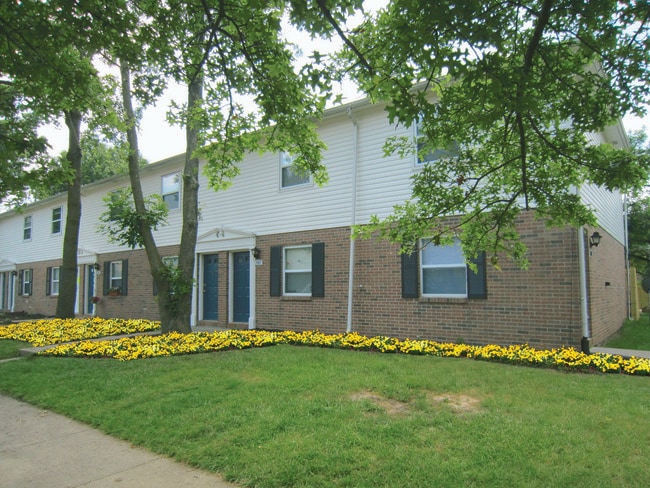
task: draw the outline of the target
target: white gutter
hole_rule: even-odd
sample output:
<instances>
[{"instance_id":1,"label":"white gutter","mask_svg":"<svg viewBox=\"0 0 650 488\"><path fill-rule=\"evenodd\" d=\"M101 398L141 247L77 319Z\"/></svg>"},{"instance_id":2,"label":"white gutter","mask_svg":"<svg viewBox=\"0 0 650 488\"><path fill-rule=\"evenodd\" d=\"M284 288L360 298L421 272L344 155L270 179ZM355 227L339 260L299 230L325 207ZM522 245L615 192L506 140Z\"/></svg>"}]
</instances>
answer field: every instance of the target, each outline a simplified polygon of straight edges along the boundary
<instances>
[{"instance_id":1,"label":"white gutter","mask_svg":"<svg viewBox=\"0 0 650 488\"><path fill-rule=\"evenodd\" d=\"M632 297L631 278L630 272L629 249L629 240L628 217L628 196L624 194L623 198L624 204L624 231L625 253L625 261L627 282L626 285L627 293L627 297L628 319L632 319L632 302L631 304ZM634 278L634 282L636 282L636 275Z\"/></svg>"},{"instance_id":2,"label":"white gutter","mask_svg":"<svg viewBox=\"0 0 650 488\"><path fill-rule=\"evenodd\" d=\"M352 107L348 105L347 114L354 127L353 144L353 157L352 196L351 207L350 228L351 232L350 243L349 266L348 300L346 332L352 332L353 301L354 281L355 246L356 241L352 236L353 229L356 222L357 181L358 153L358 125L356 120L352 115Z\"/></svg>"}]
</instances>

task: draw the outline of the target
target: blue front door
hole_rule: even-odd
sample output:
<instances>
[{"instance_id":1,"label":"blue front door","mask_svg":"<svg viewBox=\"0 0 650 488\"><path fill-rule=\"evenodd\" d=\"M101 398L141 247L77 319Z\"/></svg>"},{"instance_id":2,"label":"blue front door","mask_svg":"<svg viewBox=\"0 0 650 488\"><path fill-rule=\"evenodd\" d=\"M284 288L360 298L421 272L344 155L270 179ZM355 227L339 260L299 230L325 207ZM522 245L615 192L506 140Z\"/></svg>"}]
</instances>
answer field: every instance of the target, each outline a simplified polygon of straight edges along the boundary
<instances>
[{"instance_id":1,"label":"blue front door","mask_svg":"<svg viewBox=\"0 0 650 488\"><path fill-rule=\"evenodd\" d=\"M203 320L218 320L218 254L213 254L211 255L204 255L203 260L203 271L204 275L203 280Z\"/></svg>"},{"instance_id":2,"label":"blue front door","mask_svg":"<svg viewBox=\"0 0 650 488\"><path fill-rule=\"evenodd\" d=\"M248 322L250 313L250 252L242 252L234 253L233 258L234 265L233 274L233 322Z\"/></svg>"},{"instance_id":3,"label":"blue front door","mask_svg":"<svg viewBox=\"0 0 650 488\"><path fill-rule=\"evenodd\" d=\"M95 295L95 270L94 265L87 265L87 275L86 298L86 309L85 313L90 315L94 315L94 309L95 305L92 299Z\"/></svg>"}]
</instances>

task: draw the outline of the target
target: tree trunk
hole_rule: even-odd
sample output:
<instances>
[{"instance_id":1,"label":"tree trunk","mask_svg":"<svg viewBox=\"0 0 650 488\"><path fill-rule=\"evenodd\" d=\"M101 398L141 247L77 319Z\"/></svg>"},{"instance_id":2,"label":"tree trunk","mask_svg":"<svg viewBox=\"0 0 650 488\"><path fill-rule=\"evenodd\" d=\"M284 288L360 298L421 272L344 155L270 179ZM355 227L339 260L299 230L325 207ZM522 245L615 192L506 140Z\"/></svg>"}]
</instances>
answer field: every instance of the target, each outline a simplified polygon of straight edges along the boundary
<instances>
[{"instance_id":1,"label":"tree trunk","mask_svg":"<svg viewBox=\"0 0 650 488\"><path fill-rule=\"evenodd\" d=\"M163 333L175 331L184 333L191 332L190 320L191 306L191 289L189 295L189 310L182 309L178 304L178 297L171 294L171 287L165 276L165 268L150 227L142 219L139 230L144 242L144 245L153 279L158 291L157 300L161 324L161 329ZM127 140L130 148L128 161L129 165L129 173L135 208L137 213L145 215L146 211L145 202L140 177L138 140L135 114L132 103L131 95L130 74L128 66L125 62L121 62L120 68L122 87L122 97L127 120ZM192 248L192 259L194 252L194 248ZM179 265L182 259L179 255Z\"/></svg>"},{"instance_id":2,"label":"tree trunk","mask_svg":"<svg viewBox=\"0 0 650 488\"><path fill-rule=\"evenodd\" d=\"M75 314L75 309L77 289L77 259L81 210L82 154L80 144L80 128L82 117L79 111L65 111L65 122L69 130L69 146L67 156L75 177L68 187L67 196L67 208L63 247L62 264L60 269L59 294L57 301L56 314L57 318L73 318Z\"/></svg>"},{"instance_id":3,"label":"tree trunk","mask_svg":"<svg viewBox=\"0 0 650 488\"><path fill-rule=\"evenodd\" d=\"M201 72L188 84L188 119L186 129L186 146L185 163L183 173L182 202L183 215L181 240L179 258L179 269L182 283L192 284L194 276L195 255L198 227L198 219L199 159L193 155L198 145L199 126L193 119L192 115L195 109L200 107L203 99L203 78ZM192 307L192 286L188 286L177 298L177 313L175 330L182 332L191 332L190 323Z\"/></svg>"}]
</instances>

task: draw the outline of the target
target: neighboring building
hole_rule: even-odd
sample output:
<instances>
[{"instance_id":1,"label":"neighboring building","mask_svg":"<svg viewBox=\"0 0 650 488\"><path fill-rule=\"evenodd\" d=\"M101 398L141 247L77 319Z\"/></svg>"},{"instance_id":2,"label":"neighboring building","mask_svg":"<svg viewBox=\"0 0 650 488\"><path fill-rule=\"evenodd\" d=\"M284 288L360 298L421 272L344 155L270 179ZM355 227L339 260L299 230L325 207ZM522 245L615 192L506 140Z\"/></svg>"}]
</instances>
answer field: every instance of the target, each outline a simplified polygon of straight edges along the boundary
<instances>
[{"instance_id":1,"label":"neighboring building","mask_svg":"<svg viewBox=\"0 0 650 488\"><path fill-rule=\"evenodd\" d=\"M225 327L284 329L319 329L330 334L352 330L365 334L475 343L528 343L537 347L580 346L582 337L590 337L594 344L601 343L618 330L628 314L624 211L622 195L587 186L580 190L583 199L597 209L598 229L547 228L529 212L523 212L518 229L529 250L529 269L523 270L504 262L500 271L479 262L479 274L468 272L458 249L429 247L413 256L401 256L396 246L381 240L350 240L351 225L367 223L372 213L384 218L410 195L411 176L422 167L415 158L384 157L383 146L386 137L413 134L413 130L389 124L382 108L363 100L329 110L320 125L320 133L328 148L324 155L330 182L321 188L290 171L290 157L282 154L251 154L241 163L241 172L227 191L213 192L202 175L199 197L200 220L196 253L196 282L193 300L192 324L212 323ZM83 209L79 244L78 313L103 316L157 318L158 312L145 250L129 250L110 243L98 230L99 217L105 210L104 197L117 188L129 186L127 177L116 177L83 186ZM63 194L0 215L0 309L54 314L58 291L66 205ZM172 261L179 252L183 155L152 164L141 170L144 193L160 193L171 208L167 226L154 233L162 254ZM594 144L603 141L625 145L625 132L620 125L592 137ZM602 237L599 247L590 247L588 238L596 230ZM120 289L119 296L110 296L109 289Z\"/></svg>"}]
</instances>

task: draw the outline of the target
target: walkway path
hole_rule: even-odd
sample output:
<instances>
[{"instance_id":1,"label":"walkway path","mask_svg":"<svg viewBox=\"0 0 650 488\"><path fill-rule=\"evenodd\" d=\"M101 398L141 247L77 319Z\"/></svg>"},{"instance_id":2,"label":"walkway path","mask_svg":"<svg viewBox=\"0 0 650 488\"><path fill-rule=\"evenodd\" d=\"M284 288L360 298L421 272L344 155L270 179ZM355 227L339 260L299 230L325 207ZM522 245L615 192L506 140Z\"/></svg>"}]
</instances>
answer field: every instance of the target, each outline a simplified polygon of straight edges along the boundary
<instances>
[{"instance_id":1,"label":"walkway path","mask_svg":"<svg viewBox=\"0 0 650 488\"><path fill-rule=\"evenodd\" d=\"M232 488L236 486L225 482L215 474L199 470L133 446L127 442L105 435L89 426L35 407L0 394L0 485L4 488L74 488L78 487L91 488Z\"/></svg>"}]
</instances>

